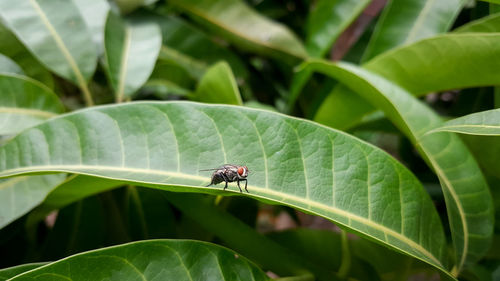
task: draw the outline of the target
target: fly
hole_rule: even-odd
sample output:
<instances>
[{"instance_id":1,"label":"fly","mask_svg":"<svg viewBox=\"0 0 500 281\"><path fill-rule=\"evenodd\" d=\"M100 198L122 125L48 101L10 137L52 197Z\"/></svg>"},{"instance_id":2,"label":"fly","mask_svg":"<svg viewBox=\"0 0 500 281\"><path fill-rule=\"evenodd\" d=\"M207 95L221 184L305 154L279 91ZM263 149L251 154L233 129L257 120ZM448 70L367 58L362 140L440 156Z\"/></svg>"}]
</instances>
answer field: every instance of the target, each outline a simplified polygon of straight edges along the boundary
<instances>
[{"instance_id":1,"label":"fly","mask_svg":"<svg viewBox=\"0 0 500 281\"><path fill-rule=\"evenodd\" d=\"M241 193L242 191L240 185L240 181L245 181L245 190L249 193L247 189L247 178L249 171L247 167L245 166L227 164L218 168L201 170L199 171L214 171L211 178L211 183L207 187L211 185L216 185L222 182L226 182L225 183L224 191L228 187L228 183L236 181Z\"/></svg>"}]
</instances>

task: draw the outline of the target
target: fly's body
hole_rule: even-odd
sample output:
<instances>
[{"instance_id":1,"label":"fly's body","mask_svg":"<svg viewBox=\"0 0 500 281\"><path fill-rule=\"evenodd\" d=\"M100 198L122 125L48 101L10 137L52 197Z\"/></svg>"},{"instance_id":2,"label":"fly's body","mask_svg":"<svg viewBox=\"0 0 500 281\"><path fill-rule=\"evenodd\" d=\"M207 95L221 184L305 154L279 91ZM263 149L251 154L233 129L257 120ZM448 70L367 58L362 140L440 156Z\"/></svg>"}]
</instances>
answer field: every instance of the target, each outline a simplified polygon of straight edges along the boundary
<instances>
[{"instance_id":1,"label":"fly's body","mask_svg":"<svg viewBox=\"0 0 500 281\"><path fill-rule=\"evenodd\" d=\"M240 184L241 181L245 181L245 189L248 193L247 186L247 178L249 170L246 166L243 166L227 164L215 169L200 170L203 171L214 171L211 178L211 182L208 186L212 185L216 185L222 182L226 182L225 183L224 191L227 187L229 182L234 182L236 181L241 193L242 191Z\"/></svg>"}]
</instances>

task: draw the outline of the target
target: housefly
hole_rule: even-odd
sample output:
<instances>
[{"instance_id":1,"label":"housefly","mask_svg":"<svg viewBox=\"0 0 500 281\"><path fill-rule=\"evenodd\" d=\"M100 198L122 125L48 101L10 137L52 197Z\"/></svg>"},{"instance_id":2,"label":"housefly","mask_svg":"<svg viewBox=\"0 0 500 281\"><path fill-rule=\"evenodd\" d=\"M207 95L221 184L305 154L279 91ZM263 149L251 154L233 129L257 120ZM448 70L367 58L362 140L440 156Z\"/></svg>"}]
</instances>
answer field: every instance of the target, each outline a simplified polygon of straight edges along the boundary
<instances>
[{"instance_id":1,"label":"housefly","mask_svg":"<svg viewBox=\"0 0 500 281\"><path fill-rule=\"evenodd\" d=\"M228 187L228 183L236 181L241 193L242 191L240 185L240 181L245 181L245 189L248 194L247 185L247 178L249 171L247 167L245 166L227 164L217 168L213 169L199 170L202 171L214 171L211 178L211 183L207 187L211 185L216 185L222 182L226 182L225 183L224 191Z\"/></svg>"}]
</instances>

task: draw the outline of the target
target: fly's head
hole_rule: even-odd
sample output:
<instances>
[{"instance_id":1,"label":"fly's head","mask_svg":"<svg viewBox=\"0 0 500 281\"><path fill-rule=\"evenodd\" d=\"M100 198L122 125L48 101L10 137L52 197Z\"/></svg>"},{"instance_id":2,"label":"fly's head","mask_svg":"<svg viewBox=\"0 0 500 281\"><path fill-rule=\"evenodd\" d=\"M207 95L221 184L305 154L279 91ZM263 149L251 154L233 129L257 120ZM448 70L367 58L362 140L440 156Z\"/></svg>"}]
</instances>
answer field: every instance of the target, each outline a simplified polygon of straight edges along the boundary
<instances>
[{"instance_id":1,"label":"fly's head","mask_svg":"<svg viewBox=\"0 0 500 281\"><path fill-rule=\"evenodd\" d=\"M247 167L248 166L239 166L237 170L237 172L239 179L243 179L247 178L249 171Z\"/></svg>"}]
</instances>

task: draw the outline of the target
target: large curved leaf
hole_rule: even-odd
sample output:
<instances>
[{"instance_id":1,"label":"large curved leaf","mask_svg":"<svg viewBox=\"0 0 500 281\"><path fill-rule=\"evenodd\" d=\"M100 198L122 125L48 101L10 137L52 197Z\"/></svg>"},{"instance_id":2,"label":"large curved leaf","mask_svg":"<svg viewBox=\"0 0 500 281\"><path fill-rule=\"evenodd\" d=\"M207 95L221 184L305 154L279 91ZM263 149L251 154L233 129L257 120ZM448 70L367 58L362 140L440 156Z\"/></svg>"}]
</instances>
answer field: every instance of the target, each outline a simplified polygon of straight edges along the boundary
<instances>
[{"instance_id":1,"label":"large curved leaf","mask_svg":"<svg viewBox=\"0 0 500 281\"><path fill-rule=\"evenodd\" d=\"M272 21L259 14L248 6L243 0L224 0L215 2L210 0L172 0L171 3L208 27L220 33L233 43L246 49L261 53L277 56L281 58L285 55L303 59L307 54L304 47L297 37L286 26Z\"/></svg>"},{"instance_id":2,"label":"large curved leaf","mask_svg":"<svg viewBox=\"0 0 500 281\"><path fill-rule=\"evenodd\" d=\"M429 132L430 133L441 131L455 132L460 133L473 135L496 136L500 136L500 109L491 110L475 113L458 118L448 121L441 126Z\"/></svg>"},{"instance_id":3,"label":"large curved leaf","mask_svg":"<svg viewBox=\"0 0 500 281\"><path fill-rule=\"evenodd\" d=\"M8 280L9 279L24 272L37 268L47 263L31 263L29 264L25 264L8 268L0 269L0 281Z\"/></svg>"},{"instance_id":4,"label":"large curved leaf","mask_svg":"<svg viewBox=\"0 0 500 281\"><path fill-rule=\"evenodd\" d=\"M348 64L335 64L322 61L312 61L304 65L307 71L313 70L323 73L339 80L372 104L383 111L386 115L412 142L420 151L423 157L438 176L441 183L447 206L453 240L456 251L457 263L453 271L455 276L468 263L472 263L478 260L489 248L493 229L493 211L492 198L485 180L474 158L462 141L455 134L444 132L437 134L424 134L429 130L442 124L440 117L434 112L406 91L385 79L356 66Z\"/></svg>"},{"instance_id":5,"label":"large curved leaf","mask_svg":"<svg viewBox=\"0 0 500 281\"><path fill-rule=\"evenodd\" d=\"M0 74L0 135L10 135L15 134L27 128L35 125L57 115L63 112L64 108L56 95L46 87L39 82L26 77L14 74Z\"/></svg>"},{"instance_id":6,"label":"large curved leaf","mask_svg":"<svg viewBox=\"0 0 500 281\"><path fill-rule=\"evenodd\" d=\"M500 49L496 47L500 44L500 33L465 33L463 34L447 34L420 41L413 44L390 51L378 56L367 63L363 67L386 78L404 88L414 95L420 96L431 92L469 87L493 85L500 81L500 73L496 70L500 62ZM357 123L365 115L374 110L371 105L347 89L338 87L325 100L316 114L315 121L337 128L346 129ZM358 105L354 112L338 116L332 112L342 112L351 104Z\"/></svg>"},{"instance_id":7,"label":"large curved leaf","mask_svg":"<svg viewBox=\"0 0 500 281\"><path fill-rule=\"evenodd\" d=\"M470 32L474 32L478 33L485 32L491 33L500 32L500 13L497 13L468 23L454 30L453 32L465 33Z\"/></svg>"},{"instance_id":8,"label":"large curved leaf","mask_svg":"<svg viewBox=\"0 0 500 281\"><path fill-rule=\"evenodd\" d=\"M245 258L230 250L213 244L198 241L178 240L150 240L137 242L81 253L46 265L12 278L13 281L38 279L53 280L115 280L119 281L128 280L270 280L264 272Z\"/></svg>"},{"instance_id":9,"label":"large curved leaf","mask_svg":"<svg viewBox=\"0 0 500 281\"><path fill-rule=\"evenodd\" d=\"M466 1L462 0L391 0L386 6L367 47L363 57L363 61L367 61L380 54L397 46L409 44L424 38L430 37L439 33L446 32L450 27Z\"/></svg>"},{"instance_id":10,"label":"large curved leaf","mask_svg":"<svg viewBox=\"0 0 500 281\"><path fill-rule=\"evenodd\" d=\"M130 97L145 83L152 72L161 47L161 35L160 28L153 22L146 19L144 15L139 15L122 19L118 16L110 12L106 23L105 42L105 50L110 79L118 102Z\"/></svg>"},{"instance_id":11,"label":"large curved leaf","mask_svg":"<svg viewBox=\"0 0 500 281\"><path fill-rule=\"evenodd\" d=\"M316 2L308 16L307 25L306 48L310 56L315 57L323 57L343 31L353 22L370 2L367 0L321 0Z\"/></svg>"},{"instance_id":12,"label":"large curved leaf","mask_svg":"<svg viewBox=\"0 0 500 281\"><path fill-rule=\"evenodd\" d=\"M92 102L86 83L95 71L97 60L96 50L93 44L88 44L91 40L87 27L77 7L72 1L58 0L51 1L29 0L8 0L0 2L0 15L6 22L8 26L24 44L40 61L57 74L68 79L78 85L84 93L87 103L91 104Z\"/></svg>"},{"instance_id":13,"label":"large curved leaf","mask_svg":"<svg viewBox=\"0 0 500 281\"><path fill-rule=\"evenodd\" d=\"M64 180L65 176L64 174L54 174L56 175L23 176L4 179L0 179L0 229L16 219L20 217L42 202L47 194Z\"/></svg>"},{"instance_id":14,"label":"large curved leaf","mask_svg":"<svg viewBox=\"0 0 500 281\"><path fill-rule=\"evenodd\" d=\"M284 204L325 217L372 239L427 262L444 271L445 242L441 224L429 198L416 179L409 171L386 153L351 136L313 123L266 111L223 105L205 105L183 102L158 103L148 102L92 108L55 118L24 132L0 148L0 177L43 171L62 171L93 175L176 191L203 192L214 194L229 194L237 190L232 183L229 192L223 192L221 186L205 187L210 181L210 173L198 171L227 163L246 164L251 171L247 196L270 202ZM31 146L36 144L38 149L32 151Z\"/></svg>"}]
</instances>

